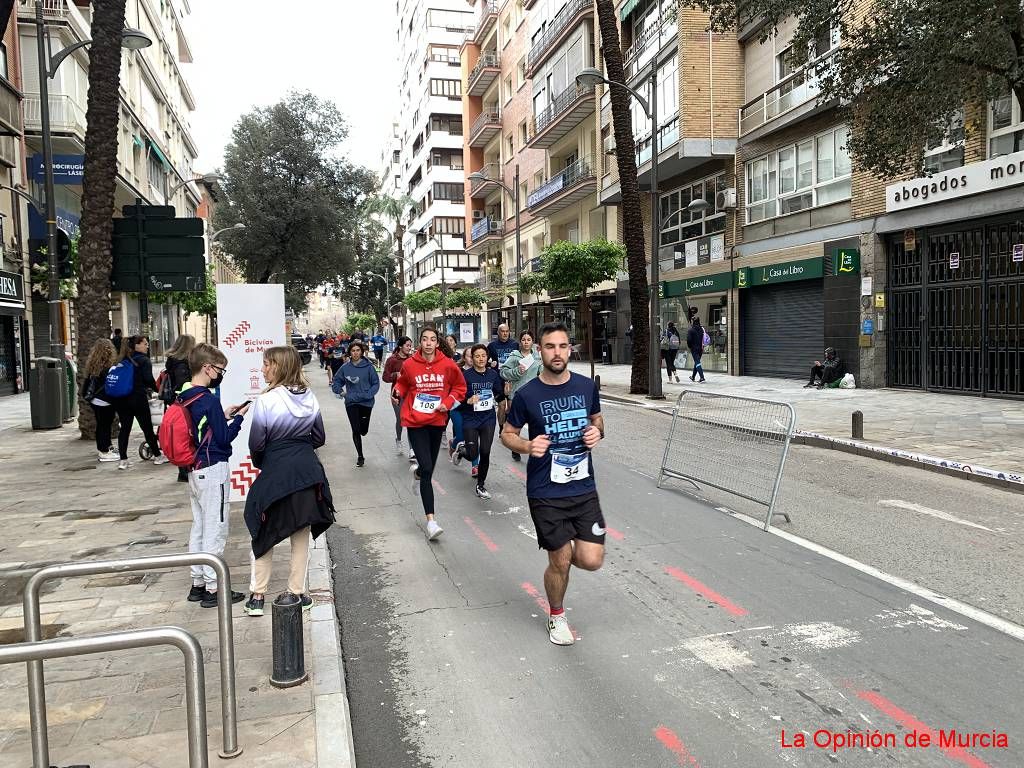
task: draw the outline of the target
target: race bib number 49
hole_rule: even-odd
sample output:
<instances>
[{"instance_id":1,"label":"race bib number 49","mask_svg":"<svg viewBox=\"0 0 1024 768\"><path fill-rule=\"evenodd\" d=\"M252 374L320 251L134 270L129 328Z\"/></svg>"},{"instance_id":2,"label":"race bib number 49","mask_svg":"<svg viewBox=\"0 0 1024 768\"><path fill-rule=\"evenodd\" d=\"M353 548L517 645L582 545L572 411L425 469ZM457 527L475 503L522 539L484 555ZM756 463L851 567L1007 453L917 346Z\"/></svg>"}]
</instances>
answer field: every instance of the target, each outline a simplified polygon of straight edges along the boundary
<instances>
[{"instance_id":1,"label":"race bib number 49","mask_svg":"<svg viewBox=\"0 0 1024 768\"><path fill-rule=\"evenodd\" d=\"M473 408L475 412L485 412L494 409L494 401L493 394L489 391L481 391L478 396L478 399Z\"/></svg>"},{"instance_id":2,"label":"race bib number 49","mask_svg":"<svg viewBox=\"0 0 1024 768\"><path fill-rule=\"evenodd\" d=\"M589 452L577 454L568 454L551 452L551 461L550 478L551 482L563 484L578 481L589 478Z\"/></svg>"},{"instance_id":3,"label":"race bib number 49","mask_svg":"<svg viewBox=\"0 0 1024 768\"><path fill-rule=\"evenodd\" d=\"M416 395L413 401L413 410L422 413L431 414L437 412L438 408L441 403L441 397L434 395L420 393Z\"/></svg>"}]
</instances>

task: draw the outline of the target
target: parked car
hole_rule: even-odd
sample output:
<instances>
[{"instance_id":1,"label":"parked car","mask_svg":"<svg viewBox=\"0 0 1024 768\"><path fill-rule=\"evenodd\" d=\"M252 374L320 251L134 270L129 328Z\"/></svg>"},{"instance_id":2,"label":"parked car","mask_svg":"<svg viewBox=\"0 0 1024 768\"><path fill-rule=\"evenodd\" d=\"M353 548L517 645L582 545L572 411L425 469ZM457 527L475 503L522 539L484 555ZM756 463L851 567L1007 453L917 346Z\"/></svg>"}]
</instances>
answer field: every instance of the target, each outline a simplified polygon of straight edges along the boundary
<instances>
[{"instance_id":1,"label":"parked car","mask_svg":"<svg viewBox=\"0 0 1024 768\"><path fill-rule=\"evenodd\" d=\"M312 359L312 351L308 342L305 337L299 334L293 334L291 338L291 344L299 352L303 365L310 363Z\"/></svg>"}]
</instances>

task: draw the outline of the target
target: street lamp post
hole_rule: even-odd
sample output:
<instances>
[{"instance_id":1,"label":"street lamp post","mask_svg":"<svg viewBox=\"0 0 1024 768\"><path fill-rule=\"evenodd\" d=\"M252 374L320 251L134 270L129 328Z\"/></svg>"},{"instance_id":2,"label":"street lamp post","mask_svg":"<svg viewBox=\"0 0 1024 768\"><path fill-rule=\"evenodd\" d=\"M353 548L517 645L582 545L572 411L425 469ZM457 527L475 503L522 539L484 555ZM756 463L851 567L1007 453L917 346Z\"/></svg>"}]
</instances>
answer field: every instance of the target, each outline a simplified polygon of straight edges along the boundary
<instances>
[{"instance_id":1,"label":"street lamp post","mask_svg":"<svg viewBox=\"0 0 1024 768\"><path fill-rule=\"evenodd\" d=\"M190 183L201 181L206 184L214 184L222 179L221 174L209 173L197 178L187 178L173 186L165 195L168 203L178 190Z\"/></svg>"},{"instance_id":2,"label":"street lamp post","mask_svg":"<svg viewBox=\"0 0 1024 768\"><path fill-rule=\"evenodd\" d=\"M515 210L514 217L516 234L515 247L516 269L517 276L516 299L517 303L516 312L515 330L517 338L522 329L522 296L519 286L519 281L522 271L521 239L520 230L520 211L521 207L520 192L520 168L518 162L515 167L514 180L514 188L510 189L503 181L492 179L480 171L472 173L468 177L470 181L492 181L505 191L512 197Z\"/></svg>"},{"instance_id":3,"label":"street lamp post","mask_svg":"<svg viewBox=\"0 0 1024 768\"><path fill-rule=\"evenodd\" d=\"M80 41L64 48L52 56L48 57L46 41L47 36L41 0L35 0L35 20L37 47L45 200L45 214L47 231L48 295L51 356L63 360L65 355L60 313L60 282L58 266L55 186L52 162L53 155L49 108L49 80L54 77L60 64L72 53L91 44L91 40ZM140 30L127 28L122 31L122 46L131 50L138 50L152 44L152 40Z\"/></svg>"},{"instance_id":4,"label":"street lamp post","mask_svg":"<svg viewBox=\"0 0 1024 768\"><path fill-rule=\"evenodd\" d=\"M211 244L216 241L221 234L228 231L233 231L244 230L247 226L243 223L239 222L234 225L217 230L211 235L210 240Z\"/></svg>"},{"instance_id":5,"label":"street lamp post","mask_svg":"<svg viewBox=\"0 0 1024 768\"><path fill-rule=\"evenodd\" d=\"M659 330L660 314L658 245L661 226L658 193L658 173L659 169L657 80L658 62L656 58L651 64L650 87L650 102L634 89L625 84L609 80L596 68L586 68L576 76L577 85L588 86L604 83L610 87L622 87L633 96L644 111L652 125L651 150L651 251L649 286L650 306L649 353L649 399L664 399L660 370L660 360L656 353L659 347Z\"/></svg>"}]
</instances>

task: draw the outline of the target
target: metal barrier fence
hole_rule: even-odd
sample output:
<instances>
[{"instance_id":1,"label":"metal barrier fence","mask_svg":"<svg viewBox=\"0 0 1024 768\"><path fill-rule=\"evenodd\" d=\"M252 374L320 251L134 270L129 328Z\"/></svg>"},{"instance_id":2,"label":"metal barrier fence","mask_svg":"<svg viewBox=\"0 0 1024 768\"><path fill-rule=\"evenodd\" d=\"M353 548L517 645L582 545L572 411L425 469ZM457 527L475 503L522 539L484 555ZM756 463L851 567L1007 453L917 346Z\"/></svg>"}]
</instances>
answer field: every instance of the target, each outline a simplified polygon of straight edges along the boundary
<instances>
[{"instance_id":1,"label":"metal barrier fence","mask_svg":"<svg viewBox=\"0 0 1024 768\"><path fill-rule=\"evenodd\" d=\"M158 627L154 628L101 634L75 638L62 638L43 641L34 641L0 646L0 664L25 662L42 665L45 659L58 658L161 645L173 645L183 652L185 663L185 675L189 768L208 768L207 726L205 704L205 678L201 646L193 635L178 627ZM33 742L33 760L37 758ZM36 760L34 768L40 768L40 763ZM46 761L43 768L50 768Z\"/></svg>"},{"instance_id":2,"label":"metal barrier fence","mask_svg":"<svg viewBox=\"0 0 1024 768\"><path fill-rule=\"evenodd\" d=\"M204 565L212 567L218 578L218 617L223 733L223 747L218 756L226 759L236 757L244 751L237 744L237 728L234 655L230 573L224 558L208 553L158 555L139 558L59 564L46 567L35 572L27 581L24 589L23 610L26 642L40 641L42 637L40 609L41 586L47 581L77 576L156 570L179 566ZM49 756L43 663L41 659L28 661L28 695L34 768L46 768L50 767Z\"/></svg>"},{"instance_id":3,"label":"metal barrier fence","mask_svg":"<svg viewBox=\"0 0 1024 768\"><path fill-rule=\"evenodd\" d=\"M683 391L677 399L658 479L658 487L667 478L683 479L698 488L703 484L767 506L764 528L767 532L773 514L782 514L789 523L789 514L774 511L796 418L793 407L788 403L720 394L701 389Z\"/></svg>"}]
</instances>

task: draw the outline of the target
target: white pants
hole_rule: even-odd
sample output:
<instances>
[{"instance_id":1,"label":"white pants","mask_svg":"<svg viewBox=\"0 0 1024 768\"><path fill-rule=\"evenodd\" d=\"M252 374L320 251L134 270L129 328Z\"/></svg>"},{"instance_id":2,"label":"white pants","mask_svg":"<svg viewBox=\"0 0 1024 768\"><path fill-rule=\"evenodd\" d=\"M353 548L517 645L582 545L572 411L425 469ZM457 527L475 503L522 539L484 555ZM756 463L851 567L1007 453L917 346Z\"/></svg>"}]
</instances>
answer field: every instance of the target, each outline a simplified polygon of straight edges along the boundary
<instances>
[{"instance_id":1,"label":"white pants","mask_svg":"<svg viewBox=\"0 0 1024 768\"><path fill-rule=\"evenodd\" d=\"M221 462L189 473L189 488L193 519L189 540L189 553L203 552L223 556L229 529L230 489L229 462ZM191 569L192 583L196 586L205 585L208 592L217 591L217 575L211 566L192 565Z\"/></svg>"}]
</instances>

